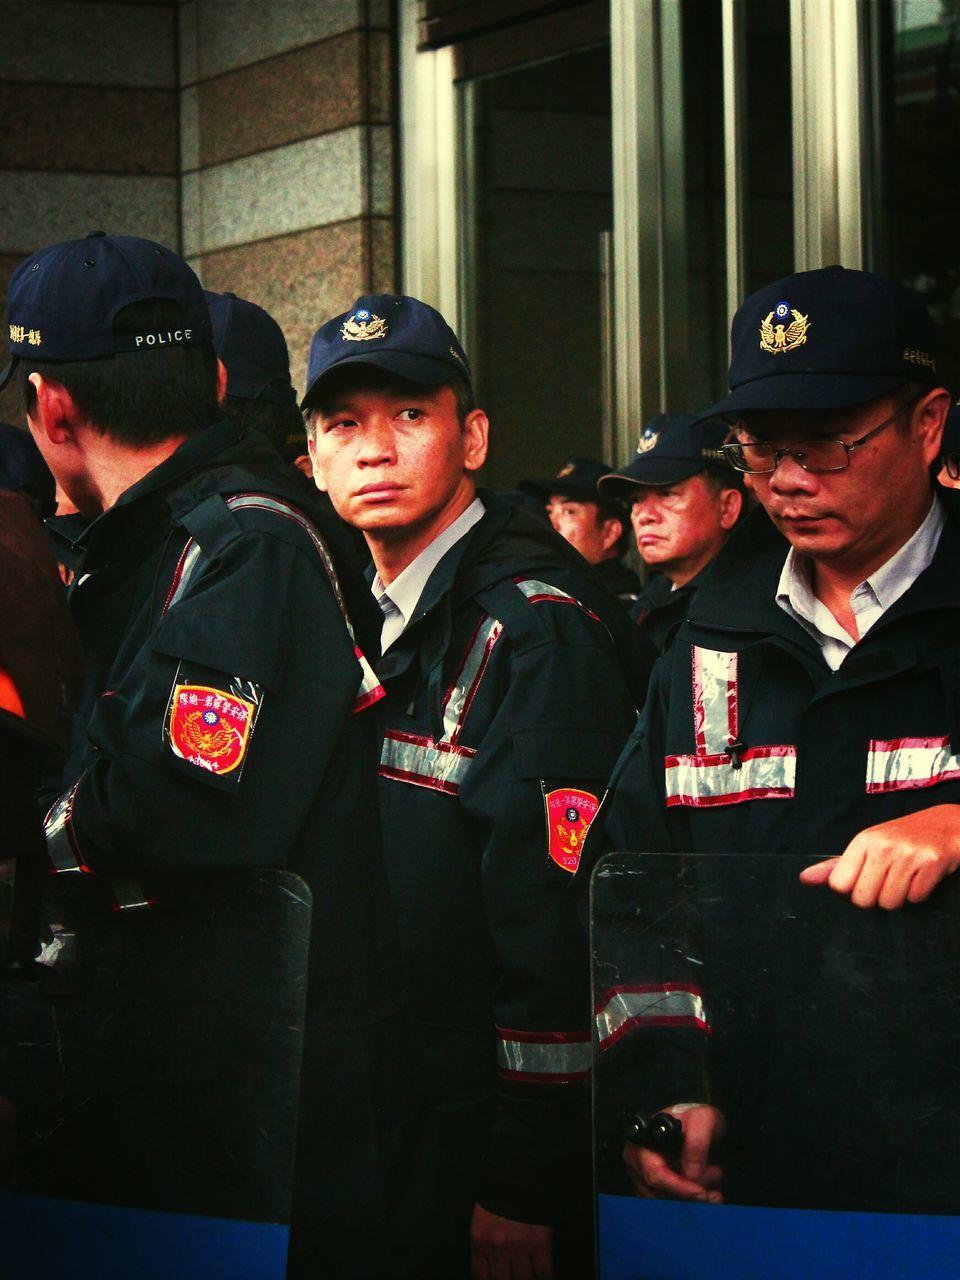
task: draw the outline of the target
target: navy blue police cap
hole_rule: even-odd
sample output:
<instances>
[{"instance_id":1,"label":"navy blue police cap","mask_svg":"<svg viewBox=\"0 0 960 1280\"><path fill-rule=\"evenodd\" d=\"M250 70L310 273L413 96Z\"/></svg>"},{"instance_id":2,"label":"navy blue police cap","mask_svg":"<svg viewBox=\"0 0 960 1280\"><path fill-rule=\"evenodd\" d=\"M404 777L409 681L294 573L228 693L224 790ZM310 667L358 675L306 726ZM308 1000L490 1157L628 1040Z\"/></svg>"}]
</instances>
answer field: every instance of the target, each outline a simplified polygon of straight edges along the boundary
<instances>
[{"instance_id":1,"label":"navy blue police cap","mask_svg":"<svg viewBox=\"0 0 960 1280\"><path fill-rule=\"evenodd\" d=\"M280 326L268 312L256 304L229 292L220 293L204 290L204 296L208 306L213 332L213 344L228 374L227 394L241 399L285 404L296 401L296 393L291 382L288 347Z\"/></svg>"},{"instance_id":2,"label":"navy blue police cap","mask_svg":"<svg viewBox=\"0 0 960 1280\"><path fill-rule=\"evenodd\" d=\"M891 279L875 273L831 266L787 276L757 291L740 306L732 322L729 394L699 415L699 421L714 415L730 416L745 410L830 410L855 406L890 392L910 381L940 386L937 370L937 331L919 294Z\"/></svg>"},{"instance_id":3,"label":"navy blue police cap","mask_svg":"<svg viewBox=\"0 0 960 1280\"><path fill-rule=\"evenodd\" d=\"M210 321L199 280L184 260L168 248L149 240L95 231L82 238L45 246L26 258L14 271L7 294L8 332L7 344L13 359L0 376L0 389L8 382L18 357L40 361L80 361L128 351L142 351L211 340ZM181 313L174 329L115 334L111 325L119 311L134 302L164 299L176 303Z\"/></svg>"},{"instance_id":4,"label":"navy blue police cap","mask_svg":"<svg viewBox=\"0 0 960 1280\"><path fill-rule=\"evenodd\" d=\"M568 460L552 478L528 480L521 481L517 486L520 491L529 493L544 501L555 495L578 501L588 501L599 503L601 499L597 489L598 480L611 470L607 463L590 458L574 457Z\"/></svg>"},{"instance_id":5,"label":"navy blue police cap","mask_svg":"<svg viewBox=\"0 0 960 1280\"><path fill-rule=\"evenodd\" d=\"M361 295L350 309L321 326L312 340L308 364L307 387L301 407L309 408L322 379L333 370L352 364L373 365L415 383L437 385L451 380L458 375L470 384L471 376L467 358L455 334L439 312L415 297L388 295Z\"/></svg>"},{"instance_id":6,"label":"navy blue police cap","mask_svg":"<svg viewBox=\"0 0 960 1280\"><path fill-rule=\"evenodd\" d=\"M730 487L742 487L740 476L728 463L722 449L730 429L728 424L718 419L701 420L699 429L694 429L695 415L687 413L658 414L647 423L640 434L634 459L622 469L603 475L599 481L600 492L608 496L624 499L639 486L665 486L677 483L708 470L729 478Z\"/></svg>"}]
</instances>

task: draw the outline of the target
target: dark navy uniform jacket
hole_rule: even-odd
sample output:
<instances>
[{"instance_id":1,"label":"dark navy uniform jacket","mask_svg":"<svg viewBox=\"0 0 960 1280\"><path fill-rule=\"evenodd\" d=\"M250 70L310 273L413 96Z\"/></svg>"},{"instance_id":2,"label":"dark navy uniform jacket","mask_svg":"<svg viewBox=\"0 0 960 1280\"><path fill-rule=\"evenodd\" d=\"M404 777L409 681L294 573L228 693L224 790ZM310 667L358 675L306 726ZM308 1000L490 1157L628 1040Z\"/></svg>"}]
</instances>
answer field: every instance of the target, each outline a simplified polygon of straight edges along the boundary
<instances>
[{"instance_id":1,"label":"dark navy uniform jacket","mask_svg":"<svg viewBox=\"0 0 960 1280\"><path fill-rule=\"evenodd\" d=\"M772 965L765 1026L753 1025L757 1037L779 1027L772 1039L785 1059L776 1082L766 1084L780 1128L772 1169L806 1171L811 1185L785 1196L838 1207L910 1207L955 1212L960 1202L960 1128L947 1079L959 1047L938 1042L941 1029L956 1026L957 931L941 924L956 917L957 877L948 877L927 903L893 912L862 911L825 889L797 884L798 867L842 852L854 835L868 827L935 805L960 803L960 504L952 493L940 493L949 516L932 564L856 645L835 673L829 670L814 639L775 603L776 586L789 547L760 510L751 517L706 572L672 648L656 667L645 711L616 768L601 818L606 847L621 850L783 857L783 877L759 899L733 862L708 860L703 871L725 925L710 924L714 963L694 957L685 973L645 975L626 998L614 995L600 1018L601 1036L613 1042L621 1023L642 1029L664 1012L664 991L670 993L675 1049L684 1023L696 1034L713 1022L712 1057L718 1056L724 1015L710 1010L708 984L727 982L741 919L767 918L771 925L761 964ZM903 987L878 1003L867 976L890 963ZM655 1098L663 1106L666 1093L697 1091L697 1071L677 1068L677 1078ZM844 1020L828 1013L848 982L851 990ZM950 1149L952 1174L944 1180L935 1153ZM650 1069L645 1085L659 1092L662 1071ZM845 1142L854 1164L835 1174ZM816 1108L827 1105L836 1124L821 1124Z\"/></svg>"},{"instance_id":2,"label":"dark navy uniform jacket","mask_svg":"<svg viewBox=\"0 0 960 1280\"><path fill-rule=\"evenodd\" d=\"M395 935L382 862L376 795L376 727L370 707L380 695L372 667L378 654L379 610L324 512L304 510L305 496L258 435L221 421L186 441L91 525L84 536L70 603L88 658L88 675L60 800L48 819L48 845L56 866L80 863L124 901L152 897L162 909L167 876L245 868L285 868L300 875L313 893L313 917L297 1186L303 1224L317 1265L334 1265L338 1275L378 1275L389 1256L380 1147L388 1105L378 1092L389 1075L383 1064L394 1056Z\"/></svg>"},{"instance_id":3,"label":"dark navy uniform jacket","mask_svg":"<svg viewBox=\"0 0 960 1280\"><path fill-rule=\"evenodd\" d=\"M380 768L385 850L421 1043L420 1066L435 1102L443 1149L433 1168L434 1195L453 1202L464 1244L473 1201L502 1216L535 1223L553 1223L566 1212L582 1084L590 1064L589 971L583 901L589 869L579 852L610 770L633 724L646 673L633 671L633 630L621 606L584 569L580 557L542 522L483 493L486 516L443 557L428 581L414 617L377 668L387 691L385 735Z\"/></svg>"}]
</instances>

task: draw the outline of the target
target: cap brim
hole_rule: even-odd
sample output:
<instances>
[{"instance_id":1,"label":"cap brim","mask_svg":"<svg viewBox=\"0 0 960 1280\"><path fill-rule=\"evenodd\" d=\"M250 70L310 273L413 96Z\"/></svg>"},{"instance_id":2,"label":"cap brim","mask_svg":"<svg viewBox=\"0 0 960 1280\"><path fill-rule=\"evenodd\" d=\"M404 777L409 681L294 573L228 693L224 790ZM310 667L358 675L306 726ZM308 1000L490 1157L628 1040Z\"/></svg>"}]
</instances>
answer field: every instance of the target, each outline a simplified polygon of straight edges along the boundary
<instances>
[{"instance_id":1,"label":"cap brim","mask_svg":"<svg viewBox=\"0 0 960 1280\"><path fill-rule=\"evenodd\" d=\"M10 380L17 365L18 357L14 356L0 374L0 392L4 389Z\"/></svg>"},{"instance_id":2,"label":"cap brim","mask_svg":"<svg viewBox=\"0 0 960 1280\"><path fill-rule=\"evenodd\" d=\"M791 410L808 411L841 409L864 403L894 390L910 380L906 375L885 376L831 373L795 373L773 375L743 384L723 399L696 415L692 425L697 425L711 417L728 417L736 413L751 410Z\"/></svg>"},{"instance_id":3,"label":"cap brim","mask_svg":"<svg viewBox=\"0 0 960 1280\"><path fill-rule=\"evenodd\" d=\"M301 402L300 409L306 409L323 381L345 366L371 365L385 370L409 381L432 386L447 382L459 375L469 384L468 372L451 363L401 351L383 350L379 351L365 351L344 357L328 367L310 382Z\"/></svg>"},{"instance_id":4,"label":"cap brim","mask_svg":"<svg viewBox=\"0 0 960 1280\"><path fill-rule=\"evenodd\" d=\"M636 460L619 472L611 473L600 478L598 485L600 492L620 496L630 489L645 485L656 486L672 484L691 477L707 469L709 463L683 459L651 458Z\"/></svg>"}]
</instances>

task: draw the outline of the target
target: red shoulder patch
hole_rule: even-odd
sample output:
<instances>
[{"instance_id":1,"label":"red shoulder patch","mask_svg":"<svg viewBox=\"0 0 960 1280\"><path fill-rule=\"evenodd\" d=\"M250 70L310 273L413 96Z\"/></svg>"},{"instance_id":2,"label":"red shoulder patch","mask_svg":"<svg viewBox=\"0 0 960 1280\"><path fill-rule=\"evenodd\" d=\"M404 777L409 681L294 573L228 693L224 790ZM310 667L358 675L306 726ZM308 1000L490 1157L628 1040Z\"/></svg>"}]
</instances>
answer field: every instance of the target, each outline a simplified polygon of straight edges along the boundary
<instances>
[{"instance_id":1,"label":"red shoulder patch","mask_svg":"<svg viewBox=\"0 0 960 1280\"><path fill-rule=\"evenodd\" d=\"M169 743L174 754L188 762L216 774L230 773L241 765L246 750L255 709L252 703L232 693L206 686L190 684L176 684L171 699L169 726Z\"/></svg>"},{"instance_id":2,"label":"red shoulder patch","mask_svg":"<svg viewBox=\"0 0 960 1280\"><path fill-rule=\"evenodd\" d=\"M562 788L545 794L549 857L559 866L573 875L578 870L583 844L590 826L599 808L599 800L595 795L581 790Z\"/></svg>"}]
</instances>

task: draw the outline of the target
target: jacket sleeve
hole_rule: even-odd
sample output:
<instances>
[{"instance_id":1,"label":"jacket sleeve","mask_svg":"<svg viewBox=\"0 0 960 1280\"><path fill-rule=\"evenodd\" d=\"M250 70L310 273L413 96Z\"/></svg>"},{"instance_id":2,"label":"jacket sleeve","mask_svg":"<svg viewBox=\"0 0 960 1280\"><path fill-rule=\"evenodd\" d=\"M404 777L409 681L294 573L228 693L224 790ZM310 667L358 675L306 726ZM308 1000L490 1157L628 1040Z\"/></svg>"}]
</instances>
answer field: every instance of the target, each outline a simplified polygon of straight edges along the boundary
<instances>
[{"instance_id":1,"label":"jacket sleeve","mask_svg":"<svg viewBox=\"0 0 960 1280\"><path fill-rule=\"evenodd\" d=\"M186 870L281 865L310 807L358 692L362 674L332 587L314 547L299 528L269 536L258 530L244 530L200 564L186 587L95 705L88 727L93 761L48 815L48 847L54 862L71 855L85 868L113 879Z\"/></svg>"},{"instance_id":2,"label":"jacket sleeve","mask_svg":"<svg viewBox=\"0 0 960 1280\"><path fill-rule=\"evenodd\" d=\"M582 854L582 840L596 811L611 768L635 718L635 707L604 626L578 607L545 600L536 604L540 638L518 645L511 639L497 656L499 703L459 795L477 829L485 913L498 964L494 1001L500 1087L492 1138L482 1171L479 1201L490 1211L521 1222L552 1223L568 1211L563 1195L588 1166L585 1083L591 1060L589 961L586 895L590 868Z\"/></svg>"}]
</instances>

